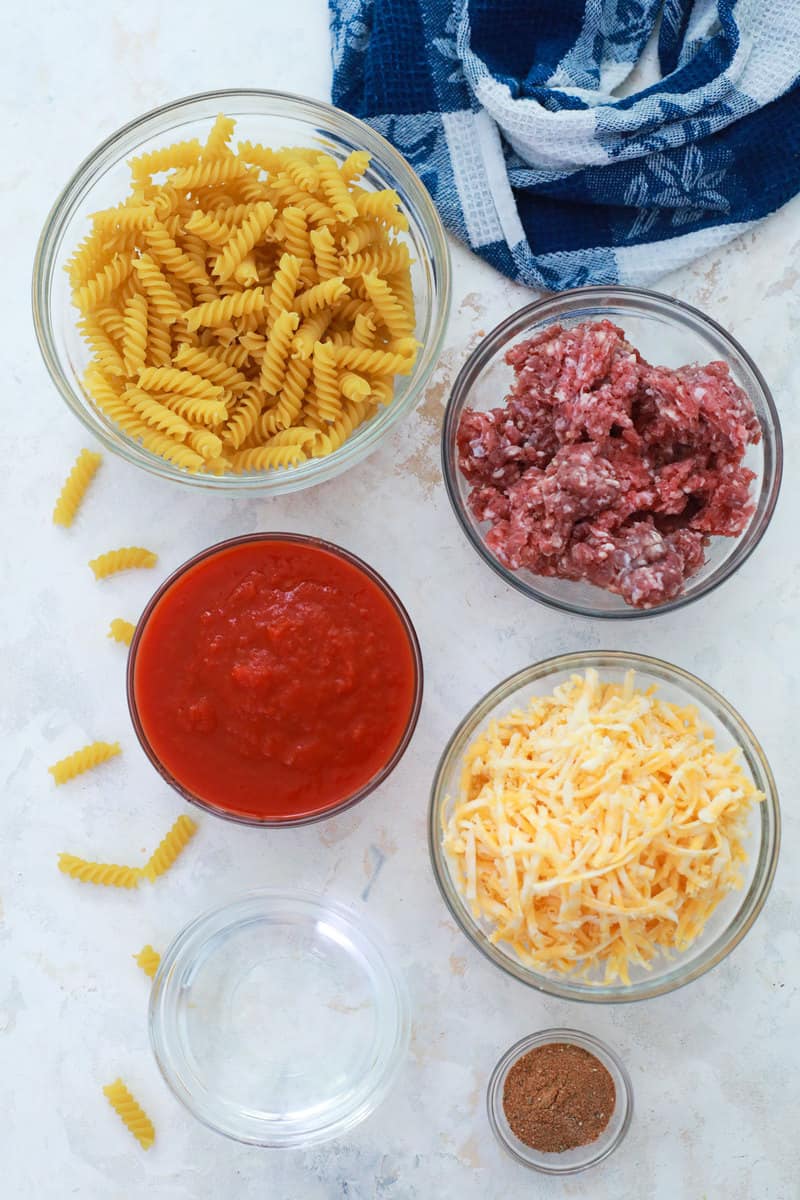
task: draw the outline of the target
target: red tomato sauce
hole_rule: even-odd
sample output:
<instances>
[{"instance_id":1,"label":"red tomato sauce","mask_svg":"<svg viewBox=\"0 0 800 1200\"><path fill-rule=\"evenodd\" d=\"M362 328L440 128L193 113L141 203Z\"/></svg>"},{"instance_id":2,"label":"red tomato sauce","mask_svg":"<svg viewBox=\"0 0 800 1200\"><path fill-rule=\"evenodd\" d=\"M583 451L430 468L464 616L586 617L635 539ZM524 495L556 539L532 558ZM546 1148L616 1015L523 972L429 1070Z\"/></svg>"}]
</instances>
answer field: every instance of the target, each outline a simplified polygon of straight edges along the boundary
<instances>
[{"instance_id":1,"label":"red tomato sauce","mask_svg":"<svg viewBox=\"0 0 800 1200\"><path fill-rule=\"evenodd\" d=\"M288 540L257 540L226 547L188 568L159 598L143 627L133 663L133 699L144 735L158 761L186 791L208 804L238 816L274 821L311 818L346 801L384 769L402 741L416 702L416 666L410 635L389 596L359 567L316 545Z\"/></svg>"}]
</instances>

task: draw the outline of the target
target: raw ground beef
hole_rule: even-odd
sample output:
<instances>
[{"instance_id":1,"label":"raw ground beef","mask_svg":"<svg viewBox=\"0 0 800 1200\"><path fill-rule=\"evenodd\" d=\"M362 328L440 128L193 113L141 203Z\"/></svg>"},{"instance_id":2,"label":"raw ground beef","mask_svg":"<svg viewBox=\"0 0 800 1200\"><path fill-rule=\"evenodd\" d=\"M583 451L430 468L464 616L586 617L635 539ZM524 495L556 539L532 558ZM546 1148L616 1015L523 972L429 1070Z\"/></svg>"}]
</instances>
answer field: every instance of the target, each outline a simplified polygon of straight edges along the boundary
<instances>
[{"instance_id":1,"label":"raw ground beef","mask_svg":"<svg viewBox=\"0 0 800 1200\"><path fill-rule=\"evenodd\" d=\"M505 357L517 376L503 407L484 412L465 409L457 432L459 467L470 486L469 505L477 520L491 524L485 543L507 568L592 583L622 596L632 607L648 608L677 597L688 578L702 566L710 535L733 537L742 534L755 508L749 490L755 474L741 464L748 446L761 440L759 423L746 393L734 382L725 363L691 364L674 370L649 364L626 340L622 330L605 319L567 329L557 324L511 349Z\"/></svg>"}]
</instances>

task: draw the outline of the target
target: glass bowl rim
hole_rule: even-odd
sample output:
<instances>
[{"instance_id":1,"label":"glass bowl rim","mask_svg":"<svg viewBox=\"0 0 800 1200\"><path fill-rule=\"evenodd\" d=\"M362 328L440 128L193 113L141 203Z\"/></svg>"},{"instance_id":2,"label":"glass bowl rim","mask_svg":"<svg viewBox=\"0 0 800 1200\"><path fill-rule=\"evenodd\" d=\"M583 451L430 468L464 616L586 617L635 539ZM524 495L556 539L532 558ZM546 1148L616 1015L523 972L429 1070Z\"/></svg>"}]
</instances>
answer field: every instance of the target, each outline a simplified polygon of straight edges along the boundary
<instances>
[{"instance_id":1,"label":"glass bowl rim","mask_svg":"<svg viewBox=\"0 0 800 1200\"><path fill-rule=\"evenodd\" d=\"M529 1168L548 1175L563 1176L578 1174L603 1162L619 1147L628 1132L634 1114L634 1096L631 1078L619 1054L607 1043L595 1035L569 1027L551 1027L521 1038L503 1053L494 1067L487 1086L486 1097L487 1114L491 1128L501 1147L518 1162ZM544 1165L524 1157L505 1137L497 1115L502 1105L500 1082L504 1074L514 1063L531 1049L560 1042L576 1045L597 1056L605 1056L613 1065L623 1083L622 1093L616 1088L617 1103L621 1103L623 1116L619 1130L603 1149L583 1163L561 1167ZM589 1150L594 1143L576 1149ZM602 1142L604 1130L595 1142Z\"/></svg>"},{"instance_id":2,"label":"glass bowl rim","mask_svg":"<svg viewBox=\"0 0 800 1200\"><path fill-rule=\"evenodd\" d=\"M409 163L383 135L358 118L326 102L294 93L258 88L230 88L194 93L153 108L117 128L83 159L58 194L46 217L34 254L31 293L34 332L49 378L64 402L82 424L111 453L157 477L189 487L230 495L288 494L331 480L362 459L416 406L437 365L447 329L451 300L452 271L449 247L442 222L430 194ZM132 136L167 131L181 124L172 118L200 103L243 103L250 99L285 107L291 119L314 121L320 131L342 132L369 151L391 178L407 190L420 214L420 225L431 244L430 263L437 285L429 292L432 332L420 350L409 381L408 390L401 400L386 407L358 434L333 453L294 468L291 474L268 472L217 476L186 472L148 452L122 433L118 440L86 407L88 403L62 367L50 314L50 297L56 270L55 258L58 245L79 201L91 190L98 169L121 161L119 146Z\"/></svg>"},{"instance_id":3,"label":"glass bowl rim","mask_svg":"<svg viewBox=\"0 0 800 1200\"><path fill-rule=\"evenodd\" d=\"M126 695L129 714L139 745L162 779L184 799L214 816L240 824L274 829L312 824L339 815L359 803L384 783L403 757L412 739L420 714L424 688L424 669L421 648L413 622L398 595L378 572L358 556L330 541L310 535L269 531L238 535L217 542L194 555L176 568L159 586L150 598L138 619L129 650L126 673ZM240 545L276 541L294 544L329 553L365 575L383 594L400 620L407 638L412 657L414 673L413 698L403 735L387 763L355 793L322 812L280 820L264 820L226 811L197 796L182 785L159 760L148 739L139 716L134 687L134 680L137 652L144 629L158 602L183 575L199 563Z\"/></svg>"},{"instance_id":4,"label":"glass bowl rim","mask_svg":"<svg viewBox=\"0 0 800 1200\"><path fill-rule=\"evenodd\" d=\"M312 1146L343 1136L372 1114L388 1095L400 1070L410 1037L411 1009L407 983L377 926L368 915L356 911L342 901L306 888L280 887L256 887L233 895L205 909L187 921L173 937L164 953L152 982L148 1005L148 1034L151 1049L160 1073L171 1092L194 1118L213 1131L240 1143L275 1149ZM179 1087L176 1075L166 1064L172 1059L170 1035L165 1036L168 976L191 946L191 939L216 919L259 904L262 914L277 902L315 911L321 916L332 914L352 932L360 950L374 967L376 961L380 964L385 982L391 984L392 995L386 994L381 1000L391 999L392 1014L396 1027L394 1042L388 1052L380 1075L376 1076L368 1093L360 1095L350 1111L335 1118L332 1123L305 1134L296 1131L283 1139L235 1133L213 1122L189 1089ZM384 1024L385 1011L376 1003L374 1012L380 1025ZM239 917L240 924L244 916L243 910Z\"/></svg>"},{"instance_id":5,"label":"glass bowl rim","mask_svg":"<svg viewBox=\"0 0 800 1200\"><path fill-rule=\"evenodd\" d=\"M508 584L530 599L571 615L609 620L647 619L678 610L708 595L728 580L747 560L757 547L769 527L779 495L783 476L783 438L779 414L770 388L752 357L727 329L700 309L668 294L634 286L613 284L573 288L535 300L513 312L485 335L471 352L453 382L443 417L440 450L442 473L449 502L464 535L483 561ZM448 449L456 422L481 371L514 336L533 329L547 316L558 316L561 307L565 317L583 301L589 305L616 297L642 305L641 314L656 309L673 322L706 326L742 360L754 379L771 424L771 431L759 421L764 446L771 440L774 461L771 479L765 473L761 488L767 490L767 500L755 526L749 526L742 538L753 529L752 541L742 550L740 538L732 542L731 551L708 580L692 595L681 594L667 603L648 609L627 608L610 611L549 596L504 566L488 549L466 516L458 487L458 466L451 463Z\"/></svg>"},{"instance_id":6,"label":"glass bowl rim","mask_svg":"<svg viewBox=\"0 0 800 1200\"><path fill-rule=\"evenodd\" d=\"M428 812L428 844L430 864L440 895L452 919L471 944L489 961L516 980L543 993L567 1000L592 1004L636 1002L671 993L706 974L732 952L754 925L769 895L777 867L781 838L781 819L778 790L767 757L752 729L736 710L716 689L687 670L659 658L627 651L595 650L562 654L538 661L506 677L482 696L463 717L448 740L439 759L432 781ZM765 783L765 801L759 805L760 823L759 849L752 852L760 858L766 846L766 859L760 875L756 870L740 905L726 927L693 962L655 978L649 976L632 985L587 985L568 978L551 977L525 966L489 942L465 908L450 877L441 847L440 815L445 800L441 782L458 742L465 733L474 737L492 709L520 689L559 671L582 670L595 667L602 673L604 666L641 670L689 692L696 703L695 689L710 712L721 711L736 731L745 757L751 756L757 761ZM746 915L739 925L738 920L743 911Z\"/></svg>"}]
</instances>

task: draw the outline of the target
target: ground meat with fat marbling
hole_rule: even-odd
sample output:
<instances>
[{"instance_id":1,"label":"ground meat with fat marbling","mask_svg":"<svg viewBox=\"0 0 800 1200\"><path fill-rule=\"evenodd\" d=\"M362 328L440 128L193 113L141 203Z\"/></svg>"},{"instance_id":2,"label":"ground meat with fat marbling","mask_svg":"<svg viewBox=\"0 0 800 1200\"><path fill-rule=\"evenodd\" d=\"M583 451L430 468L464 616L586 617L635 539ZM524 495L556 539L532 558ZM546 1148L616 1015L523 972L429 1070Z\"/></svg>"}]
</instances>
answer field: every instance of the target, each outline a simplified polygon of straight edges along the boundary
<instances>
[{"instance_id":1,"label":"ground meat with fat marbling","mask_svg":"<svg viewBox=\"0 0 800 1200\"><path fill-rule=\"evenodd\" d=\"M678 596L686 580L702 566L709 536L739 536L754 510L749 488L755 475L741 464L747 447L760 441L760 426L749 399L721 361L672 369L650 365L626 340L623 331L605 319L566 329L558 324L509 350L506 357L516 376L505 405L487 412L464 411L457 436L459 468L470 486L469 505L477 521L491 524L485 543L509 569L592 583L618 594L634 607L649 608Z\"/></svg>"}]
</instances>

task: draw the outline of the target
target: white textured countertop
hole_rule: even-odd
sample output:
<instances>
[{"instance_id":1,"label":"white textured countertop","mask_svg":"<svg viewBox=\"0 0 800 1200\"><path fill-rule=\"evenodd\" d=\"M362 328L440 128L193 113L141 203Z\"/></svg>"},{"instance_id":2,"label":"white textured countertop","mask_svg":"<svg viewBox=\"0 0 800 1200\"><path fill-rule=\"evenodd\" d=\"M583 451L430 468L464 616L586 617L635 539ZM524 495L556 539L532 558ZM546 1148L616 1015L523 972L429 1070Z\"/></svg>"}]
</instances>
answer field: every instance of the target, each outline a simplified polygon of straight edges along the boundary
<instances>
[{"instance_id":1,"label":"white textured countertop","mask_svg":"<svg viewBox=\"0 0 800 1200\"><path fill-rule=\"evenodd\" d=\"M468 547L450 511L438 473L438 427L450 380L479 335L530 297L454 246L454 312L439 369L419 409L365 462L334 482L286 499L239 502L168 486L107 456L87 504L71 531L54 529L49 516L63 475L88 436L62 405L41 364L29 317L29 278L36 238L54 196L79 161L119 124L168 99L218 86L263 86L328 97L327 15L322 0L263 5L234 0L213 9L182 3L40 3L7 13L2 75L4 175L0 188L5 286L1 290L7 455L3 467L3 760L0 887L0 1197L101 1200L262 1200L513 1200L531 1195L621 1200L794 1200L800 1195L800 924L796 896L800 605L799 203L795 202L753 234L660 284L728 325L762 367L782 413L788 469L778 509L765 541L732 582L687 610L655 621L606 624L562 617L505 588ZM430 873L424 833L429 785L438 754L463 712L496 680L540 657L586 647L630 648L673 659L718 687L755 727L771 760L785 804L782 862L767 908L741 947L715 971L677 994L633 1006L589 1007L546 999L504 976L472 948L447 916ZM260 833L207 817L180 865L156 886L131 894L76 885L55 870L59 850L124 862L158 840L183 807L147 764L130 727L124 697L125 650L104 638L110 617L136 617L156 583L192 553L228 535L262 529L311 532L343 544L372 563L401 592L421 637L427 676L423 713L411 748L388 784L342 818L303 829ZM169 1094L149 1053L145 1022L148 983L130 957L146 941L160 948L197 911L246 887L267 884L315 888L370 911L405 970L415 1011L411 1053L390 1100L350 1137L309 1152L271 1152L236 1145L198 1125ZM627 1141L603 1167L564 1183L537 1177L504 1157L489 1131L483 1104L488 1075L503 1049L527 1032L558 1023L583 1028L612 1042L629 1066L637 1108ZM159 1140L145 1155L116 1121L99 1089L121 1073L155 1119ZM123 759L56 791L46 765L95 737L121 740ZM85 562L103 549L133 543L153 546L159 568L95 584Z\"/></svg>"}]
</instances>

